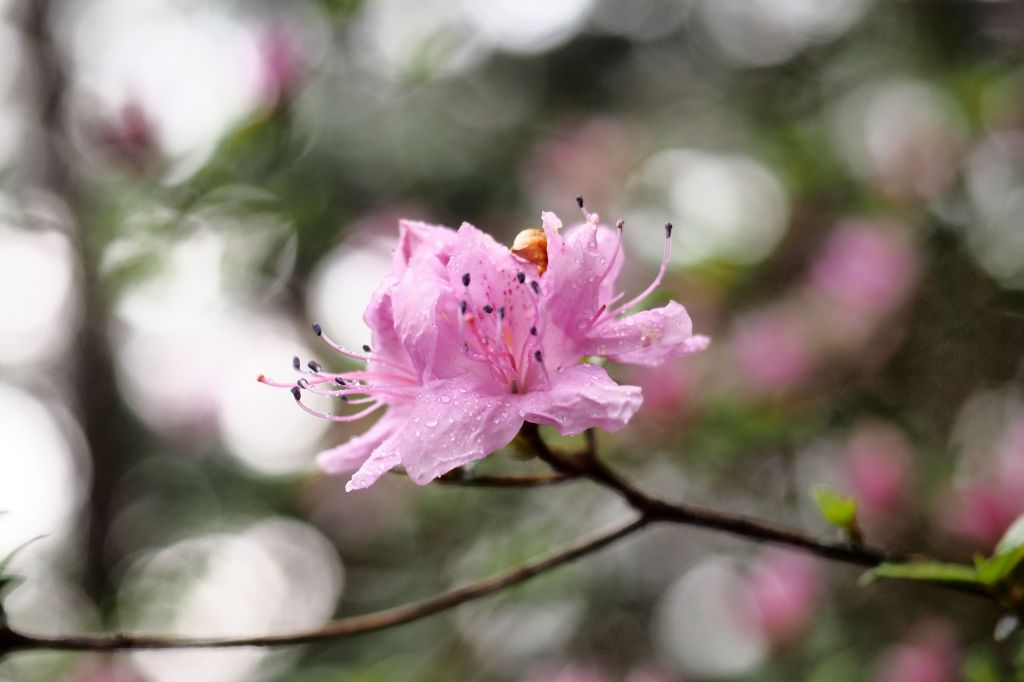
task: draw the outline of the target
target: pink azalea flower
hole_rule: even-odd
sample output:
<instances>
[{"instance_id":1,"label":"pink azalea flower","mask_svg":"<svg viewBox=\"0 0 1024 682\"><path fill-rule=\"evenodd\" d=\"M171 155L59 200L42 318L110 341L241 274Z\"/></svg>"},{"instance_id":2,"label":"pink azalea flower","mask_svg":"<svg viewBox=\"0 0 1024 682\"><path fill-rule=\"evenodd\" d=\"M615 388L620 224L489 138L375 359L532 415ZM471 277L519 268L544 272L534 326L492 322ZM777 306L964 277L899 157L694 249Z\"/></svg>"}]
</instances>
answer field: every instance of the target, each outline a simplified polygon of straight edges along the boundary
<instances>
[{"instance_id":1,"label":"pink azalea flower","mask_svg":"<svg viewBox=\"0 0 1024 682\"><path fill-rule=\"evenodd\" d=\"M553 213L542 214L547 270L519 257L467 222L457 232L444 227L402 220L391 273L379 286L363 318L372 331L373 344L360 352L340 347L315 324L314 331L341 354L366 362L366 370L335 373L326 372L314 361L296 382L260 381L291 389L301 409L328 420L354 421L386 407L387 411L366 433L319 455L319 465L332 475L356 471L345 488L350 490L368 487L393 466L402 465L414 482L422 485L453 469L482 458L511 442L525 421L553 426L568 436L596 426L611 431L623 429L642 403L640 388L616 384L601 366L583 360L596 356L648 366L704 349L709 339L692 335L691 321L683 306L673 301L664 306L629 315L660 283L668 266L669 238L659 275L646 291L622 304L613 289L623 262L621 232L599 225L599 217L584 210L585 222L561 233L562 223ZM363 409L346 416L322 414L302 403L302 391L337 397Z\"/></svg>"}]
</instances>

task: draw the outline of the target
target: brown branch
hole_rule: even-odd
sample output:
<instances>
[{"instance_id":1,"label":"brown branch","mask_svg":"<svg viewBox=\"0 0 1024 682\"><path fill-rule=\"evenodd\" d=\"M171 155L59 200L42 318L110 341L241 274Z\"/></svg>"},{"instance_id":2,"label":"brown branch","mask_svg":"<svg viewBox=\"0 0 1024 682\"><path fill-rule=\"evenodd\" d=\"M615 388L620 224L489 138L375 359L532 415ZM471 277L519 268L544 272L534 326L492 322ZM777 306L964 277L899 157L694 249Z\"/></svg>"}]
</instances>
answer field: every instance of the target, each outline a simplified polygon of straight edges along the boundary
<instances>
[{"instance_id":1,"label":"brown branch","mask_svg":"<svg viewBox=\"0 0 1024 682\"><path fill-rule=\"evenodd\" d=\"M824 541L788 528L747 517L691 505L670 503L646 494L598 460L593 434L588 436L586 450L570 455L553 450L543 441L536 426L527 424L521 435L534 452L566 480L585 477L617 493L640 514L636 519L491 577L412 603L368 614L334 620L319 628L279 635L227 638L183 638L128 634L48 636L17 632L0 623L0 657L10 652L37 649L83 651L249 647L267 647L302 644L363 634L404 624L446 611L468 602L490 595L544 572L594 552L655 522L673 523L720 531L752 540L775 543L801 549L830 560L868 567L905 558L874 548L846 543ZM982 590L941 583L928 583L934 586L988 597Z\"/></svg>"},{"instance_id":2,"label":"brown branch","mask_svg":"<svg viewBox=\"0 0 1024 682\"><path fill-rule=\"evenodd\" d=\"M59 636L35 635L19 632L0 626L0 658L6 653L35 649L74 651L101 651L254 647L269 647L302 644L363 634L397 626L449 610L463 604L498 592L581 557L591 554L646 527L651 520L641 516L499 574L416 602L368 614L337 619L318 628L280 635L228 638L180 638L118 633L114 634Z\"/></svg>"},{"instance_id":3,"label":"brown branch","mask_svg":"<svg viewBox=\"0 0 1024 682\"><path fill-rule=\"evenodd\" d=\"M540 458L556 470L572 476L583 476L618 494L631 506L646 517L656 521L668 522L720 531L752 540L775 543L801 549L827 559L870 568L886 561L906 560L908 557L860 544L824 541L785 527L756 519L693 505L669 502L649 495L606 466L597 456L592 435L587 437L587 446L582 452L573 454L562 453L550 448L542 438L536 425L527 423L520 435Z\"/></svg>"}]
</instances>

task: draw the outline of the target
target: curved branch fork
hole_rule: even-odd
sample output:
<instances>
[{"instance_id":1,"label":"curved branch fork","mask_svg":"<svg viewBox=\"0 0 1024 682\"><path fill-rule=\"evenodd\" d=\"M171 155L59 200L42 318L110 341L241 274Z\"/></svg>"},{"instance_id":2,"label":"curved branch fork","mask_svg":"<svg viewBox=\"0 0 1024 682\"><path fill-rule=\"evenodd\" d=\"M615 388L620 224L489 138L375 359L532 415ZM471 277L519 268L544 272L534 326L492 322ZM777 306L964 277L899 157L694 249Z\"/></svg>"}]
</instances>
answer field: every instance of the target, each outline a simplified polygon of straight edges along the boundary
<instances>
[{"instance_id":1,"label":"curved branch fork","mask_svg":"<svg viewBox=\"0 0 1024 682\"><path fill-rule=\"evenodd\" d=\"M535 425L527 424L520 435L525 444L554 470L553 474L522 477L495 477L468 479L451 476L444 482L456 485L478 485L484 487L535 487L585 478L620 495L637 513L634 518L496 575L414 602L367 614L336 619L318 628L277 635L229 638L203 638L169 637L134 634L106 634L45 636L16 631L0 621L0 658L12 652L31 650L98 651L234 648L298 645L374 632L425 618L501 591L537 575L590 554L659 522L692 526L730 534L750 540L775 543L807 551L823 558L865 567L905 558L863 545L823 541L791 529L747 517L691 505L669 503L649 495L620 476L598 459L593 434L588 431L585 451L574 454L559 453L546 445ZM965 591L936 582L935 586Z\"/></svg>"}]
</instances>

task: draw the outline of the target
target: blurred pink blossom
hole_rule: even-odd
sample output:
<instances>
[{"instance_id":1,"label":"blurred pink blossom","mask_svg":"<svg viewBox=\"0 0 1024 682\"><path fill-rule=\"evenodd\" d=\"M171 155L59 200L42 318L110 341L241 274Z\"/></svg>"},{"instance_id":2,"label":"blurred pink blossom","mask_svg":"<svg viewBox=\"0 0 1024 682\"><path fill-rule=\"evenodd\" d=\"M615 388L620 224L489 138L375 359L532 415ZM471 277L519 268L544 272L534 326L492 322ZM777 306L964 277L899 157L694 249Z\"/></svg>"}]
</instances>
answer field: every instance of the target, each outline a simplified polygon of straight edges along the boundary
<instances>
[{"instance_id":1,"label":"blurred pink blossom","mask_svg":"<svg viewBox=\"0 0 1024 682\"><path fill-rule=\"evenodd\" d=\"M273 108L284 103L292 97L305 78L306 72L305 60L301 50L299 38L294 30L280 23L271 23L264 27L257 40L259 58L260 94L267 107Z\"/></svg>"},{"instance_id":2,"label":"blurred pink blossom","mask_svg":"<svg viewBox=\"0 0 1024 682\"><path fill-rule=\"evenodd\" d=\"M142 173L151 168L161 154L159 138L155 122L139 101L134 99L127 99L113 118L94 124L95 136L103 151L112 161L135 173Z\"/></svg>"},{"instance_id":3,"label":"blurred pink blossom","mask_svg":"<svg viewBox=\"0 0 1024 682\"><path fill-rule=\"evenodd\" d=\"M311 360L306 374L298 358L292 362L299 376L291 381L274 381L260 375L260 382L290 390L298 406L312 415L336 422L354 422L384 407L390 408L366 433L320 455L320 466L329 473L354 473L346 489L364 489L400 463L415 483L422 485L455 468L480 459L511 442L526 421L554 426L565 436L596 427L615 432L627 424L643 401L639 387L616 384L601 366L581 359L598 356L625 363L653 366L706 348L709 339L692 334L692 324L684 307L676 302L628 315L661 283L669 261L672 225L666 225L663 263L652 285L621 305L613 289L624 260L620 231L600 225L599 216L587 212L579 198L585 221L561 234L562 223L553 213L542 213L542 229L531 235L539 250L528 261L466 222L457 232L444 227L404 221L390 274L381 284L363 318L373 332L373 344L355 352L332 341L317 323L313 331L339 354L368 363L365 371L330 373ZM320 413L302 402L302 391L338 398L360 408L345 416Z\"/></svg>"},{"instance_id":4,"label":"blurred pink blossom","mask_svg":"<svg viewBox=\"0 0 1024 682\"><path fill-rule=\"evenodd\" d=\"M909 240L897 226L858 220L848 220L843 222L832 232L811 269L809 279L813 291L825 298L832 316L846 327L854 329L869 327L880 318L892 312L906 300L916 280L920 266L918 256Z\"/></svg>"},{"instance_id":5,"label":"blurred pink blossom","mask_svg":"<svg viewBox=\"0 0 1024 682\"><path fill-rule=\"evenodd\" d=\"M954 682L959 679L956 635L950 625L938 622L929 622L917 627L909 642L890 646L879 658L873 678L875 682Z\"/></svg>"},{"instance_id":6,"label":"blurred pink blossom","mask_svg":"<svg viewBox=\"0 0 1024 682\"><path fill-rule=\"evenodd\" d=\"M947 517L947 525L960 534L976 540L986 549L992 549L1015 519L1024 514L1024 424L1024 417L1018 417L1007 429L988 468L975 478L962 483L955 490L955 505Z\"/></svg>"},{"instance_id":7,"label":"blurred pink blossom","mask_svg":"<svg viewBox=\"0 0 1024 682\"><path fill-rule=\"evenodd\" d=\"M524 167L524 183L540 205L550 204L581 192L592 201L604 203L620 190L621 178L630 170L637 157L637 145L624 125L611 118L592 118L581 121L573 121L548 137L536 148Z\"/></svg>"},{"instance_id":8,"label":"blurred pink blossom","mask_svg":"<svg viewBox=\"0 0 1024 682\"><path fill-rule=\"evenodd\" d=\"M876 525L901 518L909 503L913 475L910 447L903 433L894 427L877 423L860 426L851 436L846 446L845 467L851 490L868 522Z\"/></svg>"},{"instance_id":9,"label":"blurred pink blossom","mask_svg":"<svg viewBox=\"0 0 1024 682\"><path fill-rule=\"evenodd\" d=\"M796 311L782 307L774 307L747 314L737 321L729 347L732 363L744 388L755 394L771 394L793 389L808 379L815 367L816 361L814 344L803 321Z\"/></svg>"},{"instance_id":10,"label":"blurred pink blossom","mask_svg":"<svg viewBox=\"0 0 1024 682\"><path fill-rule=\"evenodd\" d=\"M634 366L625 372L626 380L637 385L642 389L644 398L644 417L652 420L671 419L673 424L677 424L679 416L688 412L695 400L697 379L692 363L677 363L657 368Z\"/></svg>"},{"instance_id":11,"label":"blurred pink blossom","mask_svg":"<svg viewBox=\"0 0 1024 682\"><path fill-rule=\"evenodd\" d=\"M764 637L776 647L783 647L791 643L805 633L818 607L823 590L821 574L817 562L808 555L787 550L771 549L762 554L749 572L741 604L750 621Z\"/></svg>"},{"instance_id":12,"label":"blurred pink blossom","mask_svg":"<svg viewBox=\"0 0 1024 682\"><path fill-rule=\"evenodd\" d=\"M612 682L611 678L596 668L587 666L581 666L573 664L559 669L545 670L525 678L524 682Z\"/></svg>"}]
</instances>

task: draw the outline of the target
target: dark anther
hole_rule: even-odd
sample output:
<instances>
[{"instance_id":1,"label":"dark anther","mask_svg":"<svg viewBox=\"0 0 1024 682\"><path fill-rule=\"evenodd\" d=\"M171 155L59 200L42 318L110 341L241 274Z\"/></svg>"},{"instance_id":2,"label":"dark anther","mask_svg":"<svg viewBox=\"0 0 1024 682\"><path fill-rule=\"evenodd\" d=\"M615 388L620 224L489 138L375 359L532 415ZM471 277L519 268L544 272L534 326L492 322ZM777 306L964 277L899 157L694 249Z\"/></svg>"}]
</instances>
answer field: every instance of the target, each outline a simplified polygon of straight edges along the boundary
<instances>
[{"instance_id":1,"label":"dark anther","mask_svg":"<svg viewBox=\"0 0 1024 682\"><path fill-rule=\"evenodd\" d=\"M505 315L505 309L503 306L498 308L499 319L504 319Z\"/></svg>"},{"instance_id":2,"label":"dark anther","mask_svg":"<svg viewBox=\"0 0 1024 682\"><path fill-rule=\"evenodd\" d=\"M367 353L373 352L371 350L371 347L368 345L364 344L362 347L362 350Z\"/></svg>"},{"instance_id":3,"label":"dark anther","mask_svg":"<svg viewBox=\"0 0 1024 682\"><path fill-rule=\"evenodd\" d=\"M532 326L529 331L531 335L536 336L537 334L537 328L534 326Z\"/></svg>"},{"instance_id":4,"label":"dark anther","mask_svg":"<svg viewBox=\"0 0 1024 682\"><path fill-rule=\"evenodd\" d=\"M540 350L536 350L534 354L534 358L539 362L542 362L542 354Z\"/></svg>"},{"instance_id":5,"label":"dark anther","mask_svg":"<svg viewBox=\"0 0 1024 682\"><path fill-rule=\"evenodd\" d=\"M464 315L466 313L467 307L467 302L463 299L460 303L460 313Z\"/></svg>"},{"instance_id":6,"label":"dark anther","mask_svg":"<svg viewBox=\"0 0 1024 682\"><path fill-rule=\"evenodd\" d=\"M323 331L321 325L315 322L312 326L313 332L314 330L315 335L319 337L322 336Z\"/></svg>"},{"instance_id":7,"label":"dark anther","mask_svg":"<svg viewBox=\"0 0 1024 682\"><path fill-rule=\"evenodd\" d=\"M489 304L488 304L483 307L483 311L487 314L489 314L493 312L494 308Z\"/></svg>"},{"instance_id":8,"label":"dark anther","mask_svg":"<svg viewBox=\"0 0 1024 682\"><path fill-rule=\"evenodd\" d=\"M341 398L340 399L345 402L348 402L349 399L347 395L343 395L339 397Z\"/></svg>"},{"instance_id":9,"label":"dark anther","mask_svg":"<svg viewBox=\"0 0 1024 682\"><path fill-rule=\"evenodd\" d=\"M296 401L301 401L301 392L298 386L291 387L291 392L293 396Z\"/></svg>"},{"instance_id":10,"label":"dark anther","mask_svg":"<svg viewBox=\"0 0 1024 682\"><path fill-rule=\"evenodd\" d=\"M578 207L582 209L584 205L584 200L582 196L578 195L575 198Z\"/></svg>"},{"instance_id":11,"label":"dark anther","mask_svg":"<svg viewBox=\"0 0 1024 682\"><path fill-rule=\"evenodd\" d=\"M537 281L531 281L530 285L534 292L538 294L540 293L540 289L539 285Z\"/></svg>"},{"instance_id":12,"label":"dark anther","mask_svg":"<svg viewBox=\"0 0 1024 682\"><path fill-rule=\"evenodd\" d=\"M470 275L471 274L467 272L462 275L462 282L464 286L469 286L471 280Z\"/></svg>"},{"instance_id":13,"label":"dark anther","mask_svg":"<svg viewBox=\"0 0 1024 682\"><path fill-rule=\"evenodd\" d=\"M624 226L624 221L621 219L617 221L616 226L617 230L622 230Z\"/></svg>"},{"instance_id":14,"label":"dark anther","mask_svg":"<svg viewBox=\"0 0 1024 682\"><path fill-rule=\"evenodd\" d=\"M308 387L308 381L304 378L300 378L297 382L298 386L303 389L307 389Z\"/></svg>"},{"instance_id":15,"label":"dark anther","mask_svg":"<svg viewBox=\"0 0 1024 682\"><path fill-rule=\"evenodd\" d=\"M322 368L320 364L316 360L312 360L307 363L307 365L311 371L312 370L315 373L319 373Z\"/></svg>"},{"instance_id":16,"label":"dark anther","mask_svg":"<svg viewBox=\"0 0 1024 682\"><path fill-rule=\"evenodd\" d=\"M342 377L338 376L339 377L335 377L335 381L338 385L343 386L345 385L345 381Z\"/></svg>"},{"instance_id":17,"label":"dark anther","mask_svg":"<svg viewBox=\"0 0 1024 682\"><path fill-rule=\"evenodd\" d=\"M521 284L525 282L525 273L520 271L516 274L517 281Z\"/></svg>"},{"instance_id":18,"label":"dark anther","mask_svg":"<svg viewBox=\"0 0 1024 682\"><path fill-rule=\"evenodd\" d=\"M300 360L298 356L294 356L292 362L293 367L295 370L299 370L301 366L301 364Z\"/></svg>"},{"instance_id":19,"label":"dark anther","mask_svg":"<svg viewBox=\"0 0 1024 682\"><path fill-rule=\"evenodd\" d=\"M673 227L672 223L671 222L667 222L664 227L665 227L665 232L666 238L670 238L672 233Z\"/></svg>"}]
</instances>

